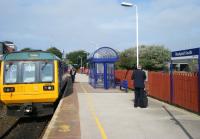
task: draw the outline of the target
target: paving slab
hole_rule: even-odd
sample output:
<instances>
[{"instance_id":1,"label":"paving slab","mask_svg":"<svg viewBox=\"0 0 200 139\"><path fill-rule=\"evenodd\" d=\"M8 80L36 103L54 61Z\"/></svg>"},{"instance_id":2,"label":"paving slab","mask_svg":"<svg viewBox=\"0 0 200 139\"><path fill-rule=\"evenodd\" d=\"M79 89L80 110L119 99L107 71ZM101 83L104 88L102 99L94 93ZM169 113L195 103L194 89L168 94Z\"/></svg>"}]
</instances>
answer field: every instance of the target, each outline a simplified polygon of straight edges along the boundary
<instances>
[{"instance_id":1,"label":"paving slab","mask_svg":"<svg viewBox=\"0 0 200 139\"><path fill-rule=\"evenodd\" d=\"M123 139L161 139L200 139L200 116L190 112L184 110L153 99L149 97L149 104L148 108L134 108L133 102L134 100L134 93L125 93L121 91L121 94L118 89L108 90L100 89L98 90L94 89L84 82L78 82L76 85L78 95L79 105L79 109L81 129L81 139Z\"/></svg>"},{"instance_id":2,"label":"paving slab","mask_svg":"<svg viewBox=\"0 0 200 139\"><path fill-rule=\"evenodd\" d=\"M149 104L148 108L134 108L133 102L134 100L134 92L130 90L128 94L118 89L110 89L106 90L101 88L95 88L91 87L88 83L88 79L87 75L83 74L77 74L73 89L73 93L64 97L61 101L44 136L45 139L81 139L143 139L200 139L200 116L195 114L159 101L149 97Z\"/></svg>"},{"instance_id":3,"label":"paving slab","mask_svg":"<svg viewBox=\"0 0 200 139\"><path fill-rule=\"evenodd\" d=\"M43 139L81 139L81 137L79 115L78 99L77 97L76 90L73 85L73 92L70 91L72 86L70 85L70 82L69 82L66 90L64 93L65 93L60 101L56 110L45 132L42 138Z\"/></svg>"}]
</instances>

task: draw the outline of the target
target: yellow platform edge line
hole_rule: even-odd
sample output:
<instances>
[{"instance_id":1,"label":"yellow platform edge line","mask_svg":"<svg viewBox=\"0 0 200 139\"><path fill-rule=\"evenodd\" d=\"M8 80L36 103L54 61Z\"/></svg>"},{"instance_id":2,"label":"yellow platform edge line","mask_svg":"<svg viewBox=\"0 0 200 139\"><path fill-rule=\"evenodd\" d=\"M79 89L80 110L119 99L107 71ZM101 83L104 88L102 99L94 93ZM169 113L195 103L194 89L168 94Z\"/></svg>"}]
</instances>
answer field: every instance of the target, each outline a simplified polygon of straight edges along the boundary
<instances>
[{"instance_id":1,"label":"yellow platform edge line","mask_svg":"<svg viewBox=\"0 0 200 139\"><path fill-rule=\"evenodd\" d=\"M87 93L87 97L89 109L91 114L92 115L99 130L101 135L102 139L107 139L107 136L103 127L100 121L95 112L94 106L93 105L91 96L89 94L85 88L80 84L81 88L83 89L84 93Z\"/></svg>"}]
</instances>

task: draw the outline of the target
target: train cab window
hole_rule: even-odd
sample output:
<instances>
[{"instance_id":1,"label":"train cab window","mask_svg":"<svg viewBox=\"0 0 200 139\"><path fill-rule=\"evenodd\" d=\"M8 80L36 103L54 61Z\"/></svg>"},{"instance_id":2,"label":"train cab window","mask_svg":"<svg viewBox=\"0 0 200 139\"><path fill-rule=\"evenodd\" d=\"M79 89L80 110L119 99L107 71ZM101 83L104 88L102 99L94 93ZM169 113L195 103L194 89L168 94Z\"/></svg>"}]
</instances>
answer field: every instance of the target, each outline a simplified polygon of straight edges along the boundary
<instances>
[{"instance_id":1,"label":"train cab window","mask_svg":"<svg viewBox=\"0 0 200 139\"><path fill-rule=\"evenodd\" d=\"M9 63L5 65L5 83L16 83L17 81L17 64Z\"/></svg>"},{"instance_id":2,"label":"train cab window","mask_svg":"<svg viewBox=\"0 0 200 139\"><path fill-rule=\"evenodd\" d=\"M36 78L36 74L35 76L36 70L36 64L34 63L24 63L22 67L23 67L23 71L22 69L23 73L22 75L23 79L23 82L26 83L31 82L35 82Z\"/></svg>"},{"instance_id":3,"label":"train cab window","mask_svg":"<svg viewBox=\"0 0 200 139\"><path fill-rule=\"evenodd\" d=\"M52 82L53 80L53 65L54 64L50 63L44 62L46 63L41 63L40 70L40 78L42 82Z\"/></svg>"}]
</instances>

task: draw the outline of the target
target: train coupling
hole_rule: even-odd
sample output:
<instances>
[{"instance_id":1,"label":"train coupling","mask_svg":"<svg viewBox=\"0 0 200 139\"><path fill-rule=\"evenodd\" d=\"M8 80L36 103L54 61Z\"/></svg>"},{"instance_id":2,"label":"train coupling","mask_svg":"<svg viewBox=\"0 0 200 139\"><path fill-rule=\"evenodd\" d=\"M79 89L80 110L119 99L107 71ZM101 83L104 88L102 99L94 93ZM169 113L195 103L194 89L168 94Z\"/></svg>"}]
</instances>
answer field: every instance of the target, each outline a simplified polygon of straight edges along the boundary
<instances>
[{"instance_id":1,"label":"train coupling","mask_svg":"<svg viewBox=\"0 0 200 139\"><path fill-rule=\"evenodd\" d=\"M24 113L28 114L33 112L33 106L30 104L28 104L24 106Z\"/></svg>"}]
</instances>

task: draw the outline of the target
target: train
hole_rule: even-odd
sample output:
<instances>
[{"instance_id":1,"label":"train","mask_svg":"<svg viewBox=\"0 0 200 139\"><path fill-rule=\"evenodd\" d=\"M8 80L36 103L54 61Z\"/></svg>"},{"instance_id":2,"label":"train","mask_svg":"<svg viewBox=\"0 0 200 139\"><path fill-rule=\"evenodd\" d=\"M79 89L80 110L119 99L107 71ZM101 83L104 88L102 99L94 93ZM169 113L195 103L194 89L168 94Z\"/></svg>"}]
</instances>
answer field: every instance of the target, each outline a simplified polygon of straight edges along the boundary
<instances>
[{"instance_id":1,"label":"train","mask_svg":"<svg viewBox=\"0 0 200 139\"><path fill-rule=\"evenodd\" d=\"M0 75L1 73L0 80L0 100L7 108L7 115L17 116L21 117L40 116L52 115L55 109L56 105L61 97L67 83L67 80L64 75L66 67L63 63L58 57L51 53L45 51L38 50L34 51L21 51L9 53L3 56L1 64Z\"/></svg>"}]
</instances>

